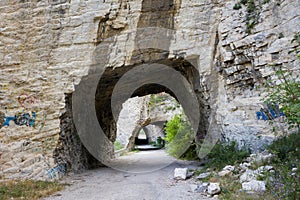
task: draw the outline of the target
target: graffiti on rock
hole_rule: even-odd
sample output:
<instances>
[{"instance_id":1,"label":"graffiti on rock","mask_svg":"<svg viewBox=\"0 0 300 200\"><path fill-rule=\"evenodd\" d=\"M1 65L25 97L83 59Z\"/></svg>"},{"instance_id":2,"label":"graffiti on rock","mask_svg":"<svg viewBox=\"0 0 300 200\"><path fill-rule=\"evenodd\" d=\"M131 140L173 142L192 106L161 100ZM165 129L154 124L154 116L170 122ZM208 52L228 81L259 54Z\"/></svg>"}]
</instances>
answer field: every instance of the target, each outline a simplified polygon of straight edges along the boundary
<instances>
[{"instance_id":1,"label":"graffiti on rock","mask_svg":"<svg viewBox=\"0 0 300 200\"><path fill-rule=\"evenodd\" d=\"M37 104L38 100L37 96L35 94L31 94L29 95L25 93L23 93L17 97L19 98L17 99L19 104L23 111L19 111L16 115L16 113L8 114L1 115L1 112L0 115L0 129L2 125L3 126L9 126L12 122L17 125L22 126L24 126L23 125L32 127L35 125L36 117L36 112L30 111ZM5 107L6 111L7 107ZM16 106L13 107L16 108Z\"/></svg>"},{"instance_id":2,"label":"graffiti on rock","mask_svg":"<svg viewBox=\"0 0 300 200\"><path fill-rule=\"evenodd\" d=\"M17 125L21 126L25 125L28 126L33 127L35 122L36 117L36 113L35 112L31 112L31 116L29 113L19 113L14 116L4 116L4 122L3 126L9 126L10 122L12 121Z\"/></svg>"},{"instance_id":3,"label":"graffiti on rock","mask_svg":"<svg viewBox=\"0 0 300 200\"><path fill-rule=\"evenodd\" d=\"M274 106L271 106L263 107L259 110L261 111L256 112L256 116L258 120L265 120L263 121L272 120L280 117L284 117L285 116L283 112L281 112L278 105Z\"/></svg>"},{"instance_id":4,"label":"graffiti on rock","mask_svg":"<svg viewBox=\"0 0 300 200\"><path fill-rule=\"evenodd\" d=\"M52 168L48 170L46 170L46 173L49 179L59 178L66 174L67 171L66 164L58 164L57 166Z\"/></svg>"},{"instance_id":5,"label":"graffiti on rock","mask_svg":"<svg viewBox=\"0 0 300 200\"><path fill-rule=\"evenodd\" d=\"M20 95L19 94L18 101L21 107L26 108L30 108L36 104L38 100L35 94L28 95L25 93L24 93Z\"/></svg>"}]
</instances>

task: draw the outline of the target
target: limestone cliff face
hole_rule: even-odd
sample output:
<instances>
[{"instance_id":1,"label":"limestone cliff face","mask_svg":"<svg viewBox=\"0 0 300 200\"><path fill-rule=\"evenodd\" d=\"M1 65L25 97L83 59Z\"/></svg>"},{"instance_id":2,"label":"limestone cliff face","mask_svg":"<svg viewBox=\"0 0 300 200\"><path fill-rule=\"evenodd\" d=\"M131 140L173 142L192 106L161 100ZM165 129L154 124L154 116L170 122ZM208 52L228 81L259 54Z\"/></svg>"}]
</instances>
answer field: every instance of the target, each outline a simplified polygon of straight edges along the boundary
<instances>
[{"instance_id":1,"label":"limestone cliff face","mask_svg":"<svg viewBox=\"0 0 300 200\"><path fill-rule=\"evenodd\" d=\"M261 109L260 100L264 94L259 87L274 73L269 64L288 67L299 73L299 62L294 54L287 53L298 46L289 42L300 29L300 1L274 0L258 6L251 14L245 5L237 10L233 8L237 1L231 0L120 0L50 0L32 1L20 0L16 1L4 0L0 2L0 105L0 116L6 115L4 125L0 130L0 176L7 178L25 177L39 179L53 179L55 173L65 174L64 166L56 158L61 145L82 145L76 141L60 142L66 120L62 118L67 110L65 96L73 93L77 84L92 71L94 64L105 57L105 73L99 84L98 91L95 98L99 123L103 125L109 140L115 140L116 124L109 110L111 97L114 86L123 75L135 66L144 63L158 62L171 66L182 74L188 81L192 90L197 96L200 110L201 116L199 122L200 128L198 137L202 138L211 131L220 136L236 140L257 150L272 137L267 122L256 118L256 112ZM139 90L135 95L144 95L168 90L153 85L146 90ZM78 162L88 162L86 158L68 160L68 169L78 169ZM147 42L148 49L143 48L143 41L148 38L152 30L155 37ZM147 34L144 30L148 27L155 27ZM76 137L76 130L70 129L72 137ZM109 44L108 48L96 48L104 44ZM84 157L85 153L78 153L77 157ZM69 122L72 127L72 116L69 116ZM254 26L248 26L254 21ZM162 49L156 49L159 45Z\"/></svg>"}]
</instances>

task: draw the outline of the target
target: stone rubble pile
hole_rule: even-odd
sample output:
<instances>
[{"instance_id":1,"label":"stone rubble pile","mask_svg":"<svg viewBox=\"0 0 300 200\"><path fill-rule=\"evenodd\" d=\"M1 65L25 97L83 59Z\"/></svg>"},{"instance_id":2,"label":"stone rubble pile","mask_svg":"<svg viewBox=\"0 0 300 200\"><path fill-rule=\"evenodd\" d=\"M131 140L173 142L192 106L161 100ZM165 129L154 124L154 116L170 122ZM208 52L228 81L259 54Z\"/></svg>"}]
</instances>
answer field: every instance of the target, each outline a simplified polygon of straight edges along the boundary
<instances>
[{"instance_id":1,"label":"stone rubble pile","mask_svg":"<svg viewBox=\"0 0 300 200\"><path fill-rule=\"evenodd\" d=\"M221 171L209 171L209 169L205 172L193 176L190 180L188 174L189 168L176 168L174 172L174 179L184 181L188 181L190 184L190 191L193 192L200 193L208 197L212 197L217 198L222 192L222 187L221 183L216 181L228 177L232 177L236 178L241 185L239 192L253 193L260 192L264 192L266 189L266 181L260 180L265 177L264 173L274 173L275 171L274 167L269 165L264 165L265 162L269 160L272 156L271 154L267 154L264 152L256 154L251 154L245 161L234 166L230 165L225 166ZM293 168L292 173L298 170L297 168ZM254 167L258 165L260 167ZM214 179L217 177L219 179Z\"/></svg>"}]
</instances>

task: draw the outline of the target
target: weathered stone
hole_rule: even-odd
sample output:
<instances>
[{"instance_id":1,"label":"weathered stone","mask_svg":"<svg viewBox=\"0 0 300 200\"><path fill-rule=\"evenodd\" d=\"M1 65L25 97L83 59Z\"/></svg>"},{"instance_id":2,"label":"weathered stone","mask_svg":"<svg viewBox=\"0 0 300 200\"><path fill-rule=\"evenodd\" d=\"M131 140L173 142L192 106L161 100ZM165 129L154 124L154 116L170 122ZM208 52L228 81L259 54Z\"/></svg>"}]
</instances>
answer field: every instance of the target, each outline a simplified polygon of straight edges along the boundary
<instances>
[{"instance_id":1,"label":"weathered stone","mask_svg":"<svg viewBox=\"0 0 300 200\"><path fill-rule=\"evenodd\" d=\"M221 177L226 176L232 174L232 171L228 170L223 170L219 172L218 171L218 175Z\"/></svg>"},{"instance_id":2,"label":"weathered stone","mask_svg":"<svg viewBox=\"0 0 300 200\"><path fill-rule=\"evenodd\" d=\"M208 194L212 196L220 193L221 191L220 187L220 183L210 183L207 189Z\"/></svg>"},{"instance_id":3,"label":"weathered stone","mask_svg":"<svg viewBox=\"0 0 300 200\"><path fill-rule=\"evenodd\" d=\"M292 172L297 172L298 168L292 168Z\"/></svg>"},{"instance_id":4,"label":"weathered stone","mask_svg":"<svg viewBox=\"0 0 300 200\"><path fill-rule=\"evenodd\" d=\"M111 142L115 142L117 122L111 111L111 97L115 85L122 76L133 68L146 63L158 63L166 64L182 74L188 81L191 87L190 92L196 91L199 102L195 105L190 105L190 110L200 107L199 133L221 133L227 139L236 141L241 145L245 145L255 151L263 150L264 146L274 139L269 126L264 120L257 120L255 113L260 110L260 99L264 96L259 88L273 72L267 68L269 64L288 66L292 69L298 69L299 63L295 54L288 51L299 48L297 43L289 43L299 31L299 1L282 1L280 6L273 3L263 5L260 15L261 20L254 27L251 34L246 34L246 8L237 11L232 8L236 2L222 0L213 2L207 1L140 1L99 1L95 0L85 1L28 1L24 5L23 1L6 1L0 3L1 16L0 29L0 112L10 117L35 112L36 118L33 126L19 126L11 119L9 126L0 128L0 176L9 177L4 172L12 167L9 159L14 155L19 158L21 153L37 156L33 163L28 161L26 165L38 166L26 178L48 179L45 172L48 167L54 167L63 159L74 164L67 164L83 169L90 158L74 131L70 131L73 126L72 117L63 118L66 108L65 95L72 95L88 74L96 74L97 70L105 69L95 97L97 121ZM132 96L143 96L150 93L171 92L161 88L148 86L145 93L140 91ZM196 135L196 139L203 139L204 135ZM155 27L155 31L149 31L148 27ZM74 146L68 153L66 147ZM16 159L17 166L23 159ZM22 176L17 171L14 177ZM163 51L156 51L152 49L163 49ZM1 125L4 120L2 114Z\"/></svg>"},{"instance_id":5,"label":"weathered stone","mask_svg":"<svg viewBox=\"0 0 300 200\"><path fill-rule=\"evenodd\" d=\"M199 184L196 190L196 192L203 194L206 194L208 189L208 187L210 183L205 182L200 184Z\"/></svg>"},{"instance_id":6,"label":"weathered stone","mask_svg":"<svg viewBox=\"0 0 300 200\"><path fill-rule=\"evenodd\" d=\"M247 169L240 177L240 181L241 183L246 182L253 181L251 180L256 180L256 178L258 174L259 173L255 170L253 170Z\"/></svg>"},{"instance_id":7,"label":"weathered stone","mask_svg":"<svg viewBox=\"0 0 300 200\"><path fill-rule=\"evenodd\" d=\"M238 166L240 166L242 170L247 170L251 165L251 163L243 162L245 163L240 163L240 165Z\"/></svg>"},{"instance_id":8,"label":"weathered stone","mask_svg":"<svg viewBox=\"0 0 300 200\"><path fill-rule=\"evenodd\" d=\"M255 192L265 191L266 189L266 185L264 181L250 180L252 181L242 183L242 189L248 191L257 191Z\"/></svg>"},{"instance_id":9,"label":"weathered stone","mask_svg":"<svg viewBox=\"0 0 300 200\"><path fill-rule=\"evenodd\" d=\"M228 165L224 167L223 170L227 170L232 172L233 170L234 172L235 166L229 165Z\"/></svg>"},{"instance_id":10,"label":"weathered stone","mask_svg":"<svg viewBox=\"0 0 300 200\"><path fill-rule=\"evenodd\" d=\"M211 172L207 172L199 174L196 178L198 179L202 179L206 178L211 175Z\"/></svg>"},{"instance_id":11,"label":"weathered stone","mask_svg":"<svg viewBox=\"0 0 300 200\"><path fill-rule=\"evenodd\" d=\"M257 170L259 173L266 172L273 170L275 168L272 166L265 165L267 166L260 166Z\"/></svg>"},{"instance_id":12,"label":"weathered stone","mask_svg":"<svg viewBox=\"0 0 300 200\"><path fill-rule=\"evenodd\" d=\"M174 179L183 180L185 180L187 177L188 169L186 168L175 168L174 173Z\"/></svg>"}]
</instances>

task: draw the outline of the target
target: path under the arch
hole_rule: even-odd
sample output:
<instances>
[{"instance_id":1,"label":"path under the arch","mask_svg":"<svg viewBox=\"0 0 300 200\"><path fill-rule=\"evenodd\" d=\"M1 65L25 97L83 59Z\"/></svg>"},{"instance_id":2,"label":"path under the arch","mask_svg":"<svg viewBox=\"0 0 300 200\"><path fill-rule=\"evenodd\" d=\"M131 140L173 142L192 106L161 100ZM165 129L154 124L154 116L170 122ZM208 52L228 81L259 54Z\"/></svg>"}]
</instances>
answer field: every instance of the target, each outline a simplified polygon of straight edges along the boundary
<instances>
[{"instance_id":1,"label":"path under the arch","mask_svg":"<svg viewBox=\"0 0 300 200\"><path fill-rule=\"evenodd\" d=\"M194 169L198 167L197 162L177 160L167 155L164 150L157 150L155 151L142 151L118 158L116 162L122 165L123 169L129 169L126 173L126 171L121 171L106 167L88 171L81 174L69 176L64 179L65 182L72 184L65 189L65 190L45 199L46 200L99 200L166 200L180 200L213 199L191 191L191 185L195 183L193 179L175 181L173 178L174 169L180 167L186 167L190 169ZM134 171L138 173L129 173L129 171ZM146 173L139 173L143 171L150 171ZM166 164L170 164L164 167L160 167ZM157 170L153 171L156 167Z\"/></svg>"}]
</instances>

